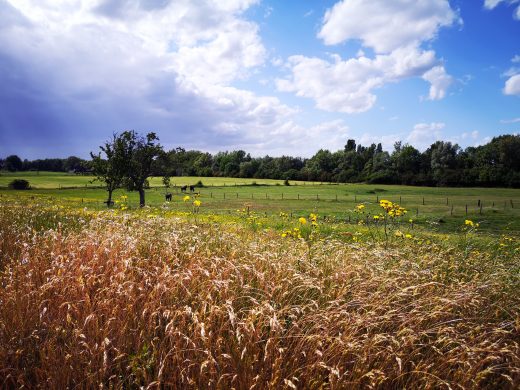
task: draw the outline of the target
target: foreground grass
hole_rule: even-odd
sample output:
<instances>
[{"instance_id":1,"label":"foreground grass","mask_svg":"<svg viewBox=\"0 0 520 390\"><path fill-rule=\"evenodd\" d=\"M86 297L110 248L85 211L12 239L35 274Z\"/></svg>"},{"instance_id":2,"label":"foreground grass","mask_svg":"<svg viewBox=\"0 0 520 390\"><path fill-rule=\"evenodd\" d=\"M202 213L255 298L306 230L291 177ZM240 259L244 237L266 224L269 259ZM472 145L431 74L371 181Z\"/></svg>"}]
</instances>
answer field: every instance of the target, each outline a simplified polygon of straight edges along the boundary
<instances>
[{"instance_id":1,"label":"foreground grass","mask_svg":"<svg viewBox=\"0 0 520 390\"><path fill-rule=\"evenodd\" d=\"M403 240L385 248L377 243L347 243L331 238L315 243L310 261L304 243L281 239L277 231L253 230L245 225L205 222L161 216L148 210L128 213L68 209L58 205L16 202L0 203L0 387L88 388L98 386L115 387L238 388L516 388L520 384L520 261L515 254L500 256L496 253L473 249L471 245L431 244L424 246Z\"/></svg>"}]
</instances>

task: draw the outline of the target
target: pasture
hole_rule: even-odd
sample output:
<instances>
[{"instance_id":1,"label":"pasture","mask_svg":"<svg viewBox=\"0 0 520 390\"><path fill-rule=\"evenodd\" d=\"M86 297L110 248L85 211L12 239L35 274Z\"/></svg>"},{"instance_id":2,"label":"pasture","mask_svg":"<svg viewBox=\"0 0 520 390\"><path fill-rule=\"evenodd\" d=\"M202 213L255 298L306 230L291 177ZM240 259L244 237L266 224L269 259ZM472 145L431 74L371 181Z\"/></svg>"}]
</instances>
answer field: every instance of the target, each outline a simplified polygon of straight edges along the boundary
<instances>
[{"instance_id":1,"label":"pasture","mask_svg":"<svg viewBox=\"0 0 520 390\"><path fill-rule=\"evenodd\" d=\"M387 388L515 389L520 386L520 281L519 190L502 189L422 188L394 186L312 184L283 186L283 182L232 184L234 179L178 178L171 203L163 201L166 190L155 177L146 194L148 207L138 208L136 193L119 190L115 196L117 203L110 210L102 203L106 196L104 189L84 187L89 178L41 174L36 178L24 176L37 188L24 191L0 189L0 388L68 387L225 389L276 388L296 389ZM205 185L198 196L179 192L178 185L194 184L200 179ZM402 216L398 208L390 208L382 199L400 203L408 212Z\"/></svg>"},{"instance_id":2,"label":"pasture","mask_svg":"<svg viewBox=\"0 0 520 390\"><path fill-rule=\"evenodd\" d=\"M179 188L184 185L193 185L200 181L205 187L195 189L200 195L202 213L231 215L243 209L269 216L277 215L281 212L297 217L315 213L347 223L356 223L363 218L370 222L373 215L379 213L379 200L386 199L399 204L408 210L407 219L413 219L416 225L435 231L448 233L459 230L462 221L469 219L479 221L481 230L493 234L520 234L520 189L419 187L388 185L306 183L290 181L287 187L282 180L188 177L171 177L171 187L167 189L162 185L162 178L155 177L150 180L151 188L146 191L147 206L156 207L164 206L172 210L185 211L187 206L182 200L185 195ZM21 197L44 197L50 199L59 199L73 207L105 208L106 193L92 177L66 174L25 172L17 174L1 174L0 179L0 194L14 194L2 188L15 178L24 178L30 182L34 189L16 193ZM119 190L114 193L114 200L123 195L128 197L126 203L130 209L138 207L138 193ZM363 203L366 207L364 216L355 213L356 205ZM165 203L165 193L172 193L172 202Z\"/></svg>"}]
</instances>

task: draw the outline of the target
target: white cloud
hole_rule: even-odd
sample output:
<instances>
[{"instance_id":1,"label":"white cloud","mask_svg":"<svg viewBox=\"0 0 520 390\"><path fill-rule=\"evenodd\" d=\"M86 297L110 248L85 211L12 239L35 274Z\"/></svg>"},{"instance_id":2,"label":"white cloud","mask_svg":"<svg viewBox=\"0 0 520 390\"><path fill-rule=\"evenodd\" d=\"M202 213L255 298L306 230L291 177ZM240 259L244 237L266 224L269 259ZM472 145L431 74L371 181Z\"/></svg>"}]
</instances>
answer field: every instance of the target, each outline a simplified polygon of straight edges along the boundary
<instances>
[{"instance_id":1,"label":"white cloud","mask_svg":"<svg viewBox=\"0 0 520 390\"><path fill-rule=\"evenodd\" d=\"M500 123L505 124L509 124L518 123L520 122L520 118L512 118L514 119L504 120L500 120Z\"/></svg>"},{"instance_id":2,"label":"white cloud","mask_svg":"<svg viewBox=\"0 0 520 390\"><path fill-rule=\"evenodd\" d=\"M358 144L363 145L368 145L381 143L384 150L390 152L394 149L394 144L402 139L402 134L389 134L381 136L377 136L369 133L365 133L359 138Z\"/></svg>"},{"instance_id":3,"label":"white cloud","mask_svg":"<svg viewBox=\"0 0 520 390\"><path fill-rule=\"evenodd\" d=\"M515 5L515 9L514 12L513 17L518 20L520 20L520 5L516 5L516 4L520 3L520 0L485 0L484 3L484 7L487 9L491 10L498 6L501 3L506 3L510 5Z\"/></svg>"},{"instance_id":4,"label":"white cloud","mask_svg":"<svg viewBox=\"0 0 520 390\"><path fill-rule=\"evenodd\" d=\"M327 44L331 45L340 43L350 39L359 39L364 46L373 48L377 53L386 53L404 46L417 46L422 42L434 38L440 27L452 25L457 18L456 13L451 9L448 0L431 0L427 1L405 0L390 1L386 0L342 0L334 5L331 9L326 12L323 25L317 36Z\"/></svg>"},{"instance_id":5,"label":"white cloud","mask_svg":"<svg viewBox=\"0 0 520 390\"><path fill-rule=\"evenodd\" d=\"M353 58L343 61L338 56L334 57L335 61L331 62L316 58L311 58L303 56L293 56L289 58L288 65L292 73L288 78L277 80L277 86L280 91L293 92L298 96L311 98L315 100L317 107L325 111L355 113L367 111L375 105L376 99L373 91L387 83L395 82L412 77L419 77L428 74L427 79L434 87L434 98L442 98L448 83L449 76L438 70L433 73L427 73L436 63L434 51L422 51L413 47L403 47L395 50L391 53L386 55L376 55L374 59L363 57Z\"/></svg>"},{"instance_id":6,"label":"white cloud","mask_svg":"<svg viewBox=\"0 0 520 390\"><path fill-rule=\"evenodd\" d=\"M484 5L484 7L488 9L492 9L496 7L500 2L504 1L505 0L485 0Z\"/></svg>"},{"instance_id":7,"label":"white cloud","mask_svg":"<svg viewBox=\"0 0 520 390\"><path fill-rule=\"evenodd\" d=\"M232 86L232 82L245 78L265 63L267 55L256 24L246 19L243 12L258 0L242 0L194 2L190 1L134 0L89 1L84 0L10 0L10 24L0 25L0 55L7 56L31 77L30 82L47 94L40 98L55 106L54 113L63 126L63 115L75 115L75 119L87 124L95 145L113 131L129 128L158 130L165 146L182 144L187 147L229 149L242 145L270 145L276 149L277 136L285 135L286 130L295 127L299 130L291 142L305 144L315 149L319 143L314 134L325 134L333 141L335 133L343 135L345 128L339 125L325 127L332 130L301 127L292 122L297 111L274 97L258 95ZM290 153L295 151L282 142L279 149Z\"/></svg>"},{"instance_id":8,"label":"white cloud","mask_svg":"<svg viewBox=\"0 0 520 390\"><path fill-rule=\"evenodd\" d=\"M429 100L439 100L444 98L449 87L453 82L453 78L446 73L444 66L435 66L423 74L422 78L431 83L429 94Z\"/></svg>"},{"instance_id":9,"label":"white cloud","mask_svg":"<svg viewBox=\"0 0 520 390\"><path fill-rule=\"evenodd\" d=\"M439 28L453 24L457 16L446 0L419 1L411 0L398 0L390 2L386 0L363 1L359 0L343 1L335 4L325 15L322 28L317 35L328 45L337 44L350 39L359 39L365 47L373 49L376 53L373 58L369 58L362 49L358 50L356 57L343 60L338 54L331 54L332 61L298 55L289 57L287 64L291 74L285 78L277 80L277 89L284 92L292 92L299 96L313 99L319 109L335 112L356 113L367 111L373 107L376 101L375 90L387 84L414 77L421 77L431 84L429 95L430 100L438 100L444 98L447 90L453 81L440 61L436 59L434 51L420 49L421 44L434 38Z\"/></svg>"},{"instance_id":10,"label":"white cloud","mask_svg":"<svg viewBox=\"0 0 520 390\"><path fill-rule=\"evenodd\" d=\"M445 128L445 123L439 122L433 122L429 123L419 123L415 125L413 129L409 134L406 139L409 143L421 150L425 150L427 148L433 143L438 140L442 139L442 134L441 130Z\"/></svg>"},{"instance_id":11,"label":"white cloud","mask_svg":"<svg viewBox=\"0 0 520 390\"><path fill-rule=\"evenodd\" d=\"M520 95L520 74L516 74L516 75L510 77L506 82L503 91L504 94L509 95Z\"/></svg>"},{"instance_id":12,"label":"white cloud","mask_svg":"<svg viewBox=\"0 0 520 390\"><path fill-rule=\"evenodd\" d=\"M519 56L518 54L514 56L511 60L511 62L516 63L520 63L520 54Z\"/></svg>"}]
</instances>

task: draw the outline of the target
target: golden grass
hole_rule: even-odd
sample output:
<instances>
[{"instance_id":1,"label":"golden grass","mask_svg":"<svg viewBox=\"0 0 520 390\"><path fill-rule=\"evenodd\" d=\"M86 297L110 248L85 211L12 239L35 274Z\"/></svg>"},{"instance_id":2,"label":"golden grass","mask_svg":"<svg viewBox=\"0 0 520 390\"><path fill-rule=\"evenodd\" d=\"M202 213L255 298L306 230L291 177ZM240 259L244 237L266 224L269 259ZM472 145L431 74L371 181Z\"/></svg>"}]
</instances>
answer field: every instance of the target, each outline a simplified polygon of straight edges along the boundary
<instances>
[{"instance_id":1,"label":"golden grass","mask_svg":"<svg viewBox=\"0 0 520 390\"><path fill-rule=\"evenodd\" d=\"M452 248L424 248L411 244L401 248L347 244L332 240L315 243L312 264L308 261L305 245L280 238L278 233L254 232L239 225L234 226L206 223L197 225L177 219L105 212L90 215L64 210L42 212L37 206L0 205L0 387L7 388L161 388L261 389L296 388L325 389L360 388L491 388L518 388L520 384L520 325L519 260L514 258L503 264L485 253L462 254ZM48 226L42 224L43 217L57 222Z\"/></svg>"}]
</instances>

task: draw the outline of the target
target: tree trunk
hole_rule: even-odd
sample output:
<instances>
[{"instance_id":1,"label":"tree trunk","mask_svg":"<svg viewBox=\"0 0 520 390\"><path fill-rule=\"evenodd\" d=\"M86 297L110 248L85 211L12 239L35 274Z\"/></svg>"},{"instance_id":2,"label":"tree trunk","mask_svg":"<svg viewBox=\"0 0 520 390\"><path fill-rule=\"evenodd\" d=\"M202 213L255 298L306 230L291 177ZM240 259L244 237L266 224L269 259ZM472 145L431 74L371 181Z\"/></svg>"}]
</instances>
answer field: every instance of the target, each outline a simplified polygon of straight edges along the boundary
<instances>
[{"instance_id":1,"label":"tree trunk","mask_svg":"<svg viewBox=\"0 0 520 390\"><path fill-rule=\"evenodd\" d=\"M111 207L113 202L112 201L112 194L113 190L107 190L108 192L108 200L106 201L108 209L109 208Z\"/></svg>"},{"instance_id":2,"label":"tree trunk","mask_svg":"<svg viewBox=\"0 0 520 390\"><path fill-rule=\"evenodd\" d=\"M141 188L140 190L139 188L139 193L140 207L144 207L145 205L145 192L143 188Z\"/></svg>"}]
</instances>

